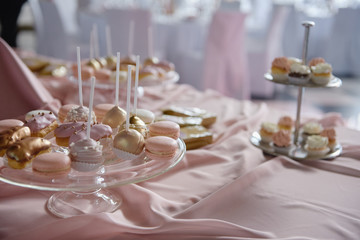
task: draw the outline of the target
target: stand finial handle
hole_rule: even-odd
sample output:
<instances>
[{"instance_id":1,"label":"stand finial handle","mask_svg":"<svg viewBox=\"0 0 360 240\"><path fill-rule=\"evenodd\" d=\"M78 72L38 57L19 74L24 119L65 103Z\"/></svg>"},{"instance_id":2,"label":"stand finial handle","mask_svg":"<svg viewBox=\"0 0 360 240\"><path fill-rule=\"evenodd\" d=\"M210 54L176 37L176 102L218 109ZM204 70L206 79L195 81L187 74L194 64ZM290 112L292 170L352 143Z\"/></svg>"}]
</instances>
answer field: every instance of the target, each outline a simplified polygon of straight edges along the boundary
<instances>
[{"instance_id":1,"label":"stand finial handle","mask_svg":"<svg viewBox=\"0 0 360 240\"><path fill-rule=\"evenodd\" d=\"M307 53L308 47L309 35L310 27L314 26L315 24L314 22L310 21L306 21L302 22L302 24L305 28L305 32L303 46L302 57L302 61L305 66L306 64Z\"/></svg>"}]
</instances>

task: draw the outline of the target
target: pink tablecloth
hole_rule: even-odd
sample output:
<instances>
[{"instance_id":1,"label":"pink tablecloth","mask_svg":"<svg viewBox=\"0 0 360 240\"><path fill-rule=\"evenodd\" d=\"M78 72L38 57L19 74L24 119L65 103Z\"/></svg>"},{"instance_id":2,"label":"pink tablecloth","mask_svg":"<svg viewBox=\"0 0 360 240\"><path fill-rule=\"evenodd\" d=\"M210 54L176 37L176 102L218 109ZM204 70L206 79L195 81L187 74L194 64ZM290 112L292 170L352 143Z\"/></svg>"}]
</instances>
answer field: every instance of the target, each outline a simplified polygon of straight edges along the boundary
<instances>
[{"instance_id":1,"label":"pink tablecloth","mask_svg":"<svg viewBox=\"0 0 360 240\"><path fill-rule=\"evenodd\" d=\"M274 157L266 156L249 142L251 132L258 129L260 122L267 120L274 120L284 113L280 110L269 108L267 104L241 101L224 97L213 91L199 92L185 85L174 85L167 88L146 88L144 96L139 101L140 106L154 111L171 104L182 106L195 106L216 112L218 118L211 130L215 134L214 143L200 149L188 151L184 159L174 168L168 172L145 182L111 188L110 190L121 195L123 199L121 207L113 213L92 214L61 219L50 214L46 209L46 203L52 192L35 190L14 186L0 182L0 239L7 239L246 239L360 239L360 210L359 206L360 194L356 191L360 190L360 150L358 141L360 133L342 126L343 122L337 114L329 114L322 116L324 124L328 126L335 125L338 133L338 138L344 149L341 156L331 161L320 160L306 163L298 162L285 157Z\"/></svg>"}]
</instances>

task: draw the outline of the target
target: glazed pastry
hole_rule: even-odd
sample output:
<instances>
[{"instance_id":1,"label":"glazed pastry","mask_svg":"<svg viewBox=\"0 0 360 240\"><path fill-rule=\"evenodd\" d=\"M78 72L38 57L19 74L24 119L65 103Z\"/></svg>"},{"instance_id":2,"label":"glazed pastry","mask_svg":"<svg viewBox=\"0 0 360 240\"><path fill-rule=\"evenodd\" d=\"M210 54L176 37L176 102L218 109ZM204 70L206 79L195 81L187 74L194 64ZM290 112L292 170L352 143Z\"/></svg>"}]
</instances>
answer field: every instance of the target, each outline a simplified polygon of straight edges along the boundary
<instances>
[{"instance_id":1,"label":"glazed pastry","mask_svg":"<svg viewBox=\"0 0 360 240\"><path fill-rule=\"evenodd\" d=\"M181 117L172 115L168 115L164 114L156 118L157 121L171 121L177 123L180 127L193 126L197 125L201 125L203 120L201 117Z\"/></svg>"},{"instance_id":2,"label":"glazed pastry","mask_svg":"<svg viewBox=\"0 0 360 240\"><path fill-rule=\"evenodd\" d=\"M269 122L265 122L261 124L260 132L259 132L261 137L261 141L265 143L270 143L272 140L273 135L278 131L278 129L277 124Z\"/></svg>"},{"instance_id":3,"label":"glazed pastry","mask_svg":"<svg viewBox=\"0 0 360 240\"><path fill-rule=\"evenodd\" d=\"M212 143L213 139L213 134L203 126L189 126L185 127L181 127L180 130L180 138L185 142L187 150L196 149L207 145Z\"/></svg>"},{"instance_id":4,"label":"glazed pastry","mask_svg":"<svg viewBox=\"0 0 360 240\"><path fill-rule=\"evenodd\" d=\"M168 160L172 159L175 155L178 148L178 144L177 144L176 140L173 139L165 136L158 136L154 137L151 137L145 140L145 152L146 156L154 160Z\"/></svg>"},{"instance_id":5,"label":"glazed pastry","mask_svg":"<svg viewBox=\"0 0 360 240\"><path fill-rule=\"evenodd\" d=\"M95 112L96 118L98 122L102 122L102 120L107 112L114 107L116 106L113 104L103 103L105 104L99 104L94 107L93 111Z\"/></svg>"},{"instance_id":6,"label":"glazed pastry","mask_svg":"<svg viewBox=\"0 0 360 240\"><path fill-rule=\"evenodd\" d=\"M282 130L291 131L294 123L291 117L289 116L284 116L280 118L278 122L278 126L279 130Z\"/></svg>"},{"instance_id":7,"label":"glazed pastry","mask_svg":"<svg viewBox=\"0 0 360 240\"><path fill-rule=\"evenodd\" d=\"M68 147L70 138L76 131L80 131L86 129L86 125L85 122L70 122L68 123L64 123L58 126L54 131L54 133L56 140L57 145L65 147Z\"/></svg>"},{"instance_id":8,"label":"glazed pastry","mask_svg":"<svg viewBox=\"0 0 360 240\"><path fill-rule=\"evenodd\" d=\"M273 60L271 66L271 75L272 75L274 80L276 81L285 82L288 80L288 74L290 70L290 64L287 58L285 57L278 57Z\"/></svg>"},{"instance_id":9,"label":"glazed pastry","mask_svg":"<svg viewBox=\"0 0 360 240\"><path fill-rule=\"evenodd\" d=\"M298 84L302 85L308 83L308 82L310 78L310 74L311 72L309 67L305 65L296 63L295 63L291 65L289 75L288 73L289 82L293 84Z\"/></svg>"},{"instance_id":10,"label":"glazed pastry","mask_svg":"<svg viewBox=\"0 0 360 240\"><path fill-rule=\"evenodd\" d=\"M131 116L129 119L129 124L130 122L129 128L132 129L136 130L140 133L145 137L147 134L147 129L146 125L139 117L135 116ZM124 122L121 126L119 130L119 131L125 129L126 122Z\"/></svg>"},{"instance_id":11,"label":"glazed pastry","mask_svg":"<svg viewBox=\"0 0 360 240\"><path fill-rule=\"evenodd\" d=\"M71 109L79 107L79 105L73 104L65 104L67 105L62 105L59 110L58 114L58 118L61 123L63 123L64 122L66 117L68 113Z\"/></svg>"},{"instance_id":12,"label":"glazed pastry","mask_svg":"<svg viewBox=\"0 0 360 240\"><path fill-rule=\"evenodd\" d=\"M28 121L37 115L44 113L44 114L48 114L52 111L46 110L35 110L28 112L25 116L25 120Z\"/></svg>"},{"instance_id":13,"label":"glazed pastry","mask_svg":"<svg viewBox=\"0 0 360 240\"><path fill-rule=\"evenodd\" d=\"M120 159L125 160L132 160L136 158L142 153L144 148L145 142L143 135L141 134L137 131L133 129L129 129L128 131L125 129L121 131L115 136L113 143L113 150L114 152Z\"/></svg>"},{"instance_id":14,"label":"glazed pastry","mask_svg":"<svg viewBox=\"0 0 360 240\"><path fill-rule=\"evenodd\" d=\"M320 136L327 137L328 139L328 147L332 150L334 150L337 144L336 136L336 132L334 128L327 128L323 130L320 134Z\"/></svg>"},{"instance_id":15,"label":"glazed pastry","mask_svg":"<svg viewBox=\"0 0 360 240\"><path fill-rule=\"evenodd\" d=\"M64 122L68 122L81 121L85 122L88 121L89 111L90 110L86 107L84 106L80 106L78 107L74 107L68 112ZM92 124L96 123L96 117L94 112L92 110L92 117L91 122Z\"/></svg>"},{"instance_id":16,"label":"glazed pastry","mask_svg":"<svg viewBox=\"0 0 360 240\"><path fill-rule=\"evenodd\" d=\"M49 64L39 72L39 75L46 76L60 77L64 77L67 75L68 71L65 65L63 64Z\"/></svg>"},{"instance_id":17,"label":"glazed pastry","mask_svg":"<svg viewBox=\"0 0 360 240\"><path fill-rule=\"evenodd\" d=\"M70 171L71 167L71 160L69 156L65 154L57 152L53 152L51 153L45 153L38 156L33 159L32 164L32 168L34 172L46 175L53 176L61 175L66 174Z\"/></svg>"},{"instance_id":18,"label":"glazed pastry","mask_svg":"<svg viewBox=\"0 0 360 240\"><path fill-rule=\"evenodd\" d=\"M111 138L112 134L112 130L110 126L109 125L101 124L102 123L98 124L91 125L90 136L90 138L95 139L93 140L98 141L103 138ZM86 127L74 132L70 137L69 139L69 143L71 146L71 143L76 142L87 137L86 134L87 129Z\"/></svg>"},{"instance_id":19,"label":"glazed pastry","mask_svg":"<svg viewBox=\"0 0 360 240\"><path fill-rule=\"evenodd\" d=\"M149 125L148 128L149 128L148 137L161 136L167 136L176 140L180 135L180 127L177 123L169 121L158 121L160 122L155 122Z\"/></svg>"},{"instance_id":20,"label":"glazed pastry","mask_svg":"<svg viewBox=\"0 0 360 240\"><path fill-rule=\"evenodd\" d=\"M32 137L44 137L56 129L58 125L57 119L55 115L51 112L49 113L39 113L32 118L24 124L24 126L28 126L30 128Z\"/></svg>"},{"instance_id":21,"label":"glazed pastry","mask_svg":"<svg viewBox=\"0 0 360 240\"><path fill-rule=\"evenodd\" d=\"M6 152L8 163L9 166L16 169L21 169L25 168L29 164L30 164L34 157L40 154L51 151L51 142L45 139L37 137L28 137L16 142L9 147Z\"/></svg>"},{"instance_id":22,"label":"glazed pastry","mask_svg":"<svg viewBox=\"0 0 360 240\"><path fill-rule=\"evenodd\" d=\"M90 139L85 138L74 143L70 144L70 157L72 162L71 164L74 169L78 171L84 172L91 171L98 169L102 165L104 161L102 154L102 145L98 142L90 138Z\"/></svg>"},{"instance_id":23,"label":"glazed pastry","mask_svg":"<svg viewBox=\"0 0 360 240\"><path fill-rule=\"evenodd\" d=\"M331 78L332 74L332 68L330 64L326 63L320 63L316 65L311 67L311 81L318 85L324 85L328 84Z\"/></svg>"},{"instance_id":24,"label":"glazed pastry","mask_svg":"<svg viewBox=\"0 0 360 240\"><path fill-rule=\"evenodd\" d=\"M22 58L22 60L29 69L34 72L37 72L41 70L49 64L49 62L47 61L32 57L25 57L27 58Z\"/></svg>"},{"instance_id":25,"label":"glazed pastry","mask_svg":"<svg viewBox=\"0 0 360 240\"><path fill-rule=\"evenodd\" d=\"M171 107L162 110L163 114L184 117L198 117L202 118L202 122L201 123L204 127L208 127L212 125L212 124L216 122L216 115L207 111L206 110L194 107L185 107L169 106Z\"/></svg>"},{"instance_id":26,"label":"glazed pastry","mask_svg":"<svg viewBox=\"0 0 360 240\"><path fill-rule=\"evenodd\" d=\"M119 107L119 106L115 106L107 112L104 117L102 121L103 124L106 124L110 126L110 127L114 129L118 127L125 122L126 118L126 111Z\"/></svg>"},{"instance_id":27,"label":"glazed pastry","mask_svg":"<svg viewBox=\"0 0 360 240\"><path fill-rule=\"evenodd\" d=\"M309 136L306 141L305 150L307 150L309 156L319 156L324 155L329 152L328 143L328 139L329 138L318 135L312 135L314 136Z\"/></svg>"},{"instance_id":28,"label":"glazed pastry","mask_svg":"<svg viewBox=\"0 0 360 240\"><path fill-rule=\"evenodd\" d=\"M285 130L279 130L279 131L274 134L273 134L272 138L273 144L275 151L280 153L287 154L289 151L291 147L291 137L290 132L289 132Z\"/></svg>"},{"instance_id":29,"label":"glazed pastry","mask_svg":"<svg viewBox=\"0 0 360 240\"><path fill-rule=\"evenodd\" d=\"M5 153L8 147L20 140L31 136L31 132L28 126L15 126L14 127L10 127L6 129L0 131L0 157L2 157Z\"/></svg>"}]
</instances>

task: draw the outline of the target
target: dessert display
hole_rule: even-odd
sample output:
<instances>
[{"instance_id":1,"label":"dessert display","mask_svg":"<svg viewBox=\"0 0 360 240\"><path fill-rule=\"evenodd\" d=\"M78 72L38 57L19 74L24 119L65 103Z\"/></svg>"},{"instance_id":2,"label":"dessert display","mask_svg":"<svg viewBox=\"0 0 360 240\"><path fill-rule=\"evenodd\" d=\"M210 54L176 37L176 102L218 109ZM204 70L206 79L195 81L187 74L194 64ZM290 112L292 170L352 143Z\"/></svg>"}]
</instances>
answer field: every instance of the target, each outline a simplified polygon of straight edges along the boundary
<instances>
[{"instance_id":1,"label":"dessert display","mask_svg":"<svg viewBox=\"0 0 360 240\"><path fill-rule=\"evenodd\" d=\"M168 160L174 157L178 147L177 141L172 138L165 136L156 136L154 137L150 137L145 140L145 152L146 156L152 159L157 160Z\"/></svg>"}]
</instances>

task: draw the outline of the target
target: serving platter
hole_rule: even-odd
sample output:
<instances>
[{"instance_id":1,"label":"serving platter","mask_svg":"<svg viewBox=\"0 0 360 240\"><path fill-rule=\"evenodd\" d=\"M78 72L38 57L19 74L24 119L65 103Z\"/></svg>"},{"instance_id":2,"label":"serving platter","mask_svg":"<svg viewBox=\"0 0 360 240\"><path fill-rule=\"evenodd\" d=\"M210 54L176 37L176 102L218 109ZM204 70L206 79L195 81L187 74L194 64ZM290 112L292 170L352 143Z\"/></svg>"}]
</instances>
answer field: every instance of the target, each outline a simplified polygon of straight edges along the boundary
<instances>
[{"instance_id":1,"label":"serving platter","mask_svg":"<svg viewBox=\"0 0 360 240\"><path fill-rule=\"evenodd\" d=\"M260 133L258 131L254 131L251 135L250 140L251 143L255 146L259 148L264 152L270 155L275 156L286 156L295 160L302 161L310 161L322 159L325 160L329 160L333 159L337 157L341 154L342 150L342 145L338 144L331 150L325 154L321 155L309 155L305 149L305 146L301 144L297 145L292 145L288 151L286 152L280 151L282 152L278 152L272 143L264 143L261 139Z\"/></svg>"},{"instance_id":2,"label":"serving platter","mask_svg":"<svg viewBox=\"0 0 360 240\"><path fill-rule=\"evenodd\" d=\"M298 84L290 83L287 81L284 82L282 81L275 80L271 74L270 72L264 74L264 78L269 81L279 84L287 85L291 85L304 87L317 88L336 88L341 86L342 84L342 80L339 78L332 75L328 84L324 85L318 85L310 81L308 83L304 84Z\"/></svg>"}]
</instances>

